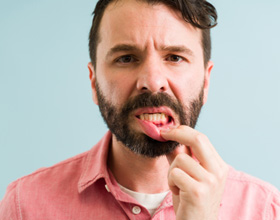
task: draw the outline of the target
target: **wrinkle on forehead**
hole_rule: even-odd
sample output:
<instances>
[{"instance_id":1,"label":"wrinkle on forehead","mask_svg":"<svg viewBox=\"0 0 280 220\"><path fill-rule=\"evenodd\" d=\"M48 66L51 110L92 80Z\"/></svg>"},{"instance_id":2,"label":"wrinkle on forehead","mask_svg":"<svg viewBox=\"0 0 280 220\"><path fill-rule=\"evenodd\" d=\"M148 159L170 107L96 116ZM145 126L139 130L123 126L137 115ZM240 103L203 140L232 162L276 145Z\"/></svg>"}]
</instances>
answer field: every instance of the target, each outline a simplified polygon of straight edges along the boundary
<instances>
[{"instance_id":1,"label":"wrinkle on forehead","mask_svg":"<svg viewBox=\"0 0 280 220\"><path fill-rule=\"evenodd\" d=\"M165 46L169 47L179 45L181 45L193 52L194 57L203 57L203 50L201 41L202 37L201 31L188 23L184 20L179 12L161 3L149 4L144 0L116 0L110 4L105 11L100 24L99 35L99 41L97 48L98 59L104 60L109 51L117 45L133 45L142 51L147 51L160 50Z\"/></svg>"},{"instance_id":2,"label":"wrinkle on forehead","mask_svg":"<svg viewBox=\"0 0 280 220\"><path fill-rule=\"evenodd\" d=\"M122 36L121 40L128 39L134 34L138 32L143 36L141 37L150 36L149 31L152 32L158 31L161 38L163 38L165 33L170 32L174 29L173 24L180 25L183 29L187 29L193 32L197 32L197 28L193 27L183 19L180 12L168 7L162 3L150 4L143 0L116 0L108 6L101 21L100 30L101 37L107 35L113 35L117 38L118 33L118 29L114 27L117 22L119 26L125 26L127 30L123 30L127 36ZM199 33L198 37L201 38L201 33ZM134 42L137 39L130 39ZM141 29L145 27L145 32ZM178 35L178 33L174 33L174 36ZM164 43L169 45L169 42ZM168 28L167 26L168 22L169 24ZM135 6L135 4L140 6Z\"/></svg>"}]
</instances>

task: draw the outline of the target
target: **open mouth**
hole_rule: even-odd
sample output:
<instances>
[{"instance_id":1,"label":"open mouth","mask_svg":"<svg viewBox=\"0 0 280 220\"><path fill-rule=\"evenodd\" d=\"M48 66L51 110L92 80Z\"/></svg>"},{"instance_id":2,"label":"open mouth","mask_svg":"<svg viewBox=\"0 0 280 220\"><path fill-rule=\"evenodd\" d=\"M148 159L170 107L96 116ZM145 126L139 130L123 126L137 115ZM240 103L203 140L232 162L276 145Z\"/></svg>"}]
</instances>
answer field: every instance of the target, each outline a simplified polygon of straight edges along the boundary
<instances>
[{"instance_id":1,"label":"open mouth","mask_svg":"<svg viewBox=\"0 0 280 220\"><path fill-rule=\"evenodd\" d=\"M144 114L137 115L135 116L139 119L146 122L152 123L158 127L162 127L167 125L172 124L172 123L174 120L172 116L168 115L165 113L142 113Z\"/></svg>"},{"instance_id":2,"label":"open mouth","mask_svg":"<svg viewBox=\"0 0 280 220\"><path fill-rule=\"evenodd\" d=\"M150 138L154 139L158 141L165 142L166 140L162 138L160 133L161 129L165 129L169 127L179 123L178 120L175 119L173 111L170 108L166 107L161 107L157 108L143 108L138 110L135 114L135 116L140 127L143 133L150 137Z\"/></svg>"}]
</instances>

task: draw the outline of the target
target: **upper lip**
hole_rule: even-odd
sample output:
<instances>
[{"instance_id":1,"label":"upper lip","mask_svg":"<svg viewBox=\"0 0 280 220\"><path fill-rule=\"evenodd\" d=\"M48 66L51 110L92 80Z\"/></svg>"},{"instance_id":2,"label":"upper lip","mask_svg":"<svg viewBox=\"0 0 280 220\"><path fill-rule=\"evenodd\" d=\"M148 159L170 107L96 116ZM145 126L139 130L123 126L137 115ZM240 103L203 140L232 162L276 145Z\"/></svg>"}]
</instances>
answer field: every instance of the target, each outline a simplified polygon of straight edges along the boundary
<instances>
[{"instance_id":1,"label":"upper lip","mask_svg":"<svg viewBox=\"0 0 280 220\"><path fill-rule=\"evenodd\" d=\"M172 117L173 120L175 120L174 114L172 110L170 108L163 106L161 107L149 107L141 108L135 111L135 115L138 116L142 114L148 114L163 113L170 117Z\"/></svg>"}]
</instances>

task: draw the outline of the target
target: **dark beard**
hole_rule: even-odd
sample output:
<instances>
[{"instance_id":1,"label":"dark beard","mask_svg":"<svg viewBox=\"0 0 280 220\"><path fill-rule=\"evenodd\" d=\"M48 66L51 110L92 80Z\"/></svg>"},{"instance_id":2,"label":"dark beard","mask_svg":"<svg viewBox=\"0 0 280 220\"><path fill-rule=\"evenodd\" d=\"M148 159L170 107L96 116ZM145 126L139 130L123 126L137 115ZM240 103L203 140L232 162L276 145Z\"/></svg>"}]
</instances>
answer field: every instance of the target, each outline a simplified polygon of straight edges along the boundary
<instances>
[{"instance_id":1,"label":"dark beard","mask_svg":"<svg viewBox=\"0 0 280 220\"><path fill-rule=\"evenodd\" d=\"M166 93L159 93L155 94L147 93L143 93L128 100L121 109L119 109L108 101L106 99L99 87L99 86L96 80L96 89L99 107L102 116L109 129L115 136L117 140L122 143L132 151L137 154L148 157L153 158L167 154L173 151L179 144L179 143L173 141L161 142L151 138L145 134L134 131L133 129L129 127L129 117L134 110L145 107L157 107L166 106L173 110L178 116L181 125L186 125L194 128L196 124L203 102L203 87L198 97L187 106L188 112L184 111L184 106L179 102Z\"/></svg>"}]
</instances>

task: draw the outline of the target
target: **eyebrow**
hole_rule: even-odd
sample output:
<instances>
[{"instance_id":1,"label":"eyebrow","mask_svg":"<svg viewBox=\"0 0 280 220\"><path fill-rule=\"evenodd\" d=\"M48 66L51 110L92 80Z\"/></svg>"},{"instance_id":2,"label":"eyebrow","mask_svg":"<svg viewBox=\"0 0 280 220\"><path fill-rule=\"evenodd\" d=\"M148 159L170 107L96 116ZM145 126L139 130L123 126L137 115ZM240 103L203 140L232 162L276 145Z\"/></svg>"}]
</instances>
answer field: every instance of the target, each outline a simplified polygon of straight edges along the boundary
<instances>
[{"instance_id":1,"label":"eyebrow","mask_svg":"<svg viewBox=\"0 0 280 220\"><path fill-rule=\"evenodd\" d=\"M110 49L106 55L106 57L112 56L115 53L119 52L132 51L136 51L140 49L136 47L137 46L126 44L119 44L115 46Z\"/></svg>"},{"instance_id":2,"label":"eyebrow","mask_svg":"<svg viewBox=\"0 0 280 220\"><path fill-rule=\"evenodd\" d=\"M139 51L140 50L137 46L128 44L118 44L110 49L106 55L106 57L112 56L114 53L121 52L135 51ZM191 56L194 56L194 54L192 50L188 48L183 45L173 45L171 46L163 46L159 49L162 51L177 52L181 53L185 53Z\"/></svg>"},{"instance_id":3,"label":"eyebrow","mask_svg":"<svg viewBox=\"0 0 280 220\"><path fill-rule=\"evenodd\" d=\"M188 48L183 45L176 45L174 46L165 46L161 48L161 50L166 51L174 52L185 53L191 56L194 56L194 54L192 50Z\"/></svg>"}]
</instances>

